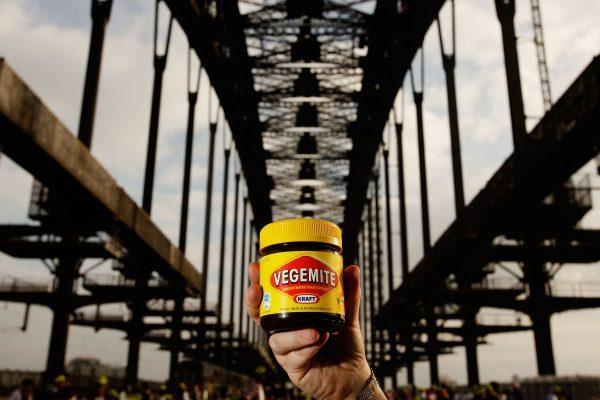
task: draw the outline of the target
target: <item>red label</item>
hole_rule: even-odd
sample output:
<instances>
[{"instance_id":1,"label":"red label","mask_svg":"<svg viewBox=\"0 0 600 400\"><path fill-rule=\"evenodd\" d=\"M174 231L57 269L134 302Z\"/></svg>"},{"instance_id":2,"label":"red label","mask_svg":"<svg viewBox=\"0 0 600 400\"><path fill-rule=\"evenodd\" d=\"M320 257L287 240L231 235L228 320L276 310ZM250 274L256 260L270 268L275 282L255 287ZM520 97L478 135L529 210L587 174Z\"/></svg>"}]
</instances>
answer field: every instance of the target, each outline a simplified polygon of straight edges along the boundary
<instances>
[{"instance_id":1,"label":"red label","mask_svg":"<svg viewBox=\"0 0 600 400\"><path fill-rule=\"evenodd\" d=\"M271 274L270 281L272 287L292 297L296 303L305 304L317 303L320 298L335 288L339 285L339 278L335 271L327 265L320 261L309 256L301 256L278 268Z\"/></svg>"}]
</instances>

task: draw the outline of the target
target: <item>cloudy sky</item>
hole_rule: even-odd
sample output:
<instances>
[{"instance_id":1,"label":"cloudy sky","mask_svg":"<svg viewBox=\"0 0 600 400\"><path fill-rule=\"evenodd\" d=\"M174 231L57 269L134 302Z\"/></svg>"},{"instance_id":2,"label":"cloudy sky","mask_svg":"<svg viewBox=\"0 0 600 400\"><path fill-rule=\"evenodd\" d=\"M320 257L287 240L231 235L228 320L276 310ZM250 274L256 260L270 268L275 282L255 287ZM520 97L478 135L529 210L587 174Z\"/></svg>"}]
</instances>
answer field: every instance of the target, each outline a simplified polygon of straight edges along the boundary
<instances>
[{"instance_id":1,"label":"cloudy sky","mask_svg":"<svg viewBox=\"0 0 600 400\"><path fill-rule=\"evenodd\" d=\"M141 194L152 81L151 46L153 2L140 0L115 0L107 35L92 152L135 200L140 201ZM3 0L0 4L0 56L6 60L73 133L77 128L90 26L89 3L84 1ZM492 1L464 0L457 2L457 82L466 196L468 200L474 196L512 150L500 32ZM177 239L184 136L186 119L186 68L187 46L182 30L175 24L164 85L153 215L161 229L176 243ZM547 0L541 3L553 97L557 98L600 50L600 3L595 0ZM432 228L432 238L437 238L454 218L446 100L437 33L434 28L428 33L425 45L425 122ZM559 375L600 374L600 346L596 343L600 329L600 310L567 313L554 316L552 322L557 367ZM28 332L20 332L23 305L0 303L0 368L43 369L45 362L51 314L46 309L33 307ZM523 377L536 375L535 357L531 332L491 337L479 350L482 380L508 380L515 374ZM203 74L197 117L192 188L188 258L199 267L201 258L208 112L207 108L208 84ZM528 127L532 127L543 113L528 0L518 0L516 22ZM411 264L416 264L422 255L414 109L407 95L404 143L407 175L408 219ZM32 177L3 156L0 160L0 223L25 222ZM121 333L72 328L67 356L93 355L108 363L124 365L127 348ZM33 281L47 279L46 269L40 262L15 260L0 254L0 277L26 276ZM141 376L150 379L165 379L169 356L150 345L144 345L141 357ZM579 281L600 289L600 270L595 266L568 265L557 276L569 288L570 282ZM466 380L464 354L459 348L454 355L441 357L441 375L462 382ZM215 185L220 193L223 138L217 141L217 163ZM600 214L592 210L581 224L586 227L599 227ZM218 218L224 199L218 192L214 198L214 218ZM209 277L211 300L216 298L216 276L214 267ZM590 175L597 187L594 165L587 165L576 176ZM416 369L419 383L427 382L427 366L423 364ZM219 243L214 240L210 252L214 264ZM448 10L444 9L441 16L444 29L448 28ZM213 224L212 237L217 237L217 224ZM484 310L487 315L496 316L498 311Z\"/></svg>"}]
</instances>

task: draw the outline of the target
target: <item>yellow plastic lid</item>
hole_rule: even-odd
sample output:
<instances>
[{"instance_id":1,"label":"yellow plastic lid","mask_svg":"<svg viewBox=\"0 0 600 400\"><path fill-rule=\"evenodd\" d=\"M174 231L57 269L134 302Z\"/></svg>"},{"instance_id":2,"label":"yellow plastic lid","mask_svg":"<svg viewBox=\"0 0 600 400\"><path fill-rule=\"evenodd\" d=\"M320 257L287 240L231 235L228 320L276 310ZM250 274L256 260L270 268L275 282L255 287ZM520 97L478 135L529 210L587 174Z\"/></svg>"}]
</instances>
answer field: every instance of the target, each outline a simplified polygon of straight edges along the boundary
<instances>
[{"instance_id":1,"label":"yellow plastic lid","mask_svg":"<svg viewBox=\"0 0 600 400\"><path fill-rule=\"evenodd\" d=\"M337 246L342 249L342 236L340 228L335 224L331 222L323 220L304 218L297 219L290 219L273 222L264 226L260 232L260 248L261 250L269 246L279 244L291 242L318 242L325 243Z\"/></svg>"}]
</instances>

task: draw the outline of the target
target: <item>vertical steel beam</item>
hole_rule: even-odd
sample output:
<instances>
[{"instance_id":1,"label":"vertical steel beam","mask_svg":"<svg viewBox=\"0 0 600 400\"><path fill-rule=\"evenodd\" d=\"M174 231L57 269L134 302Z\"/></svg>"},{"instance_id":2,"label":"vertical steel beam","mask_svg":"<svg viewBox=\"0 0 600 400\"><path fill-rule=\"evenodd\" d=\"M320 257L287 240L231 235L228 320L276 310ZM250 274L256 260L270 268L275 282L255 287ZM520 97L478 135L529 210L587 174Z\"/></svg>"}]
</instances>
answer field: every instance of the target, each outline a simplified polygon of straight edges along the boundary
<instances>
[{"instance_id":1,"label":"vertical steel beam","mask_svg":"<svg viewBox=\"0 0 600 400\"><path fill-rule=\"evenodd\" d=\"M428 193L427 182L425 142L424 142L423 105L423 93L413 90L413 94L417 117L417 130L418 152L419 166L420 186L421 208L422 230L423 245L424 251L424 257L428 254L431 246L429 212Z\"/></svg>"},{"instance_id":2,"label":"vertical steel beam","mask_svg":"<svg viewBox=\"0 0 600 400\"><path fill-rule=\"evenodd\" d=\"M47 384L53 382L54 378L64 372L64 368L69 329L69 319L71 311L70 305L66 302L63 304L59 304L53 308L53 318L46 364L46 370L44 376L44 383ZM81 261L77 257L71 256L69 257L62 257L57 264L55 273L57 279L54 293L65 297L72 295L77 274ZM65 240L76 241L77 237L65 238Z\"/></svg>"},{"instance_id":3,"label":"vertical steel beam","mask_svg":"<svg viewBox=\"0 0 600 400\"><path fill-rule=\"evenodd\" d=\"M522 143L526 138L527 130L526 132L525 116L518 58L517 43L514 24L515 8L515 0L495 0L497 16L501 25L505 65L505 69L507 82L512 130L514 147L515 151L519 150Z\"/></svg>"},{"instance_id":4,"label":"vertical steel beam","mask_svg":"<svg viewBox=\"0 0 600 400\"><path fill-rule=\"evenodd\" d=\"M198 90L200 82L200 73L199 71L197 85L195 90L190 89L188 81L188 115L186 133L184 156L184 163L182 187L182 195L180 213L180 225L178 243L180 251L185 254L187 245L188 218L192 160L195 117L195 112L198 96ZM177 370L179 362L179 357L181 342L181 326L184 298L179 298L174 300L174 312L172 317L173 327L171 331L172 345L169 368L169 385L173 390L175 383ZM188 79L191 72L188 68Z\"/></svg>"},{"instance_id":5,"label":"vertical steel beam","mask_svg":"<svg viewBox=\"0 0 600 400\"><path fill-rule=\"evenodd\" d=\"M90 37L90 43L79 122L78 137L87 148L91 146L93 123L95 114L102 55L106 25L109 19L113 0L102 1L98 0L91 0L91 13L92 25ZM66 306L53 307L53 318L44 380L44 384L50 383L56 376L64 372L64 363L69 330L69 321L70 307ZM56 292L64 295L72 293L74 284L81 261L73 256L60 259L56 269L57 283ZM67 240L79 240L76 238L71 238ZM27 318L29 314L29 308L27 308Z\"/></svg>"},{"instance_id":6,"label":"vertical steel beam","mask_svg":"<svg viewBox=\"0 0 600 400\"><path fill-rule=\"evenodd\" d=\"M509 100L513 139L515 151L519 150L527 135L519 65L514 23L515 9L515 0L495 0L497 15L501 25ZM550 316L542 305L546 296L545 287L547 279L544 264L536 260L525 262L524 270L526 278L529 285L532 308L531 316L534 327L534 332L539 375L555 375L555 368L550 323Z\"/></svg>"},{"instance_id":7,"label":"vertical steel beam","mask_svg":"<svg viewBox=\"0 0 600 400\"><path fill-rule=\"evenodd\" d=\"M368 241L369 243L368 234L368 221L369 220L365 219L364 233L365 249L365 254L364 283L364 287L365 291L363 296L364 302L364 317L365 323L364 328L365 338L365 349L367 357L370 362L371 354L371 349L370 344L371 334L370 329L369 290L370 290L368 277L370 272L369 259L369 254ZM369 200L367 197L367 203Z\"/></svg>"},{"instance_id":8,"label":"vertical steel beam","mask_svg":"<svg viewBox=\"0 0 600 400\"><path fill-rule=\"evenodd\" d=\"M229 162L231 150L229 148L225 148L224 153L224 164L223 187L222 191L223 195L222 205L221 224L220 243L219 266L218 289L217 312L216 343L219 349L221 341L222 328L221 330L223 315L223 295L225 260L226 224L227 215L228 195Z\"/></svg>"},{"instance_id":9,"label":"vertical steel beam","mask_svg":"<svg viewBox=\"0 0 600 400\"><path fill-rule=\"evenodd\" d=\"M518 151L527 134L525 122L525 116L519 67L517 45L514 26L515 0L496 0L496 8L502 31L505 62L513 136L514 148ZM533 312L531 316L534 327L534 331L538 369L539 375L555 375L555 369L550 322L550 316L540 304L546 296L545 291L545 279L540 277L540 271L544 270L543 263L534 261L525 265L526 276L531 277L528 281L531 293L531 299Z\"/></svg>"},{"instance_id":10,"label":"vertical steel beam","mask_svg":"<svg viewBox=\"0 0 600 400\"><path fill-rule=\"evenodd\" d=\"M373 221L372 198L370 197L366 199L368 203L367 208L368 234L368 243L369 251L368 255L369 273L368 279L369 293L369 311L370 337L369 344L372 364L375 360L376 356L375 355L376 350L375 346L376 338L376 334L374 322L375 310L375 289L374 282L375 268L374 249L375 247L373 231Z\"/></svg>"},{"instance_id":11,"label":"vertical steel beam","mask_svg":"<svg viewBox=\"0 0 600 400\"><path fill-rule=\"evenodd\" d=\"M374 175L374 186L375 192L373 202L374 200L375 222L376 257L377 305L377 313L383 304L383 279L382 262L381 239L380 230L381 232L380 207L379 172L378 169ZM383 333L381 330L377 330L378 352L377 358L378 362L379 375L378 376L381 382L383 382L384 378L381 367L382 367L384 356L384 344Z\"/></svg>"},{"instance_id":12,"label":"vertical steel beam","mask_svg":"<svg viewBox=\"0 0 600 400\"><path fill-rule=\"evenodd\" d=\"M245 265L248 266L253 260L253 250L254 246L253 245L255 232L254 229L254 220L250 218L248 227L249 231L248 246L248 258ZM250 326L250 318L246 312L245 317L245 322L246 326L245 333L245 338L246 342L249 342ZM247 288L250 284L249 274L247 272L246 277L246 286Z\"/></svg>"},{"instance_id":13,"label":"vertical steel beam","mask_svg":"<svg viewBox=\"0 0 600 400\"><path fill-rule=\"evenodd\" d=\"M391 218L390 189L389 158L389 150L385 147L383 150L384 176L384 191L385 201L386 223L386 251L387 271L388 299L391 299L394 286L393 273L393 257L392 232ZM393 330L388 327L388 339L390 347L389 354L393 364L395 362L396 354L396 344ZM397 387L397 375L396 370L394 367L391 372L392 386L395 390Z\"/></svg>"},{"instance_id":14,"label":"vertical steel beam","mask_svg":"<svg viewBox=\"0 0 600 400\"><path fill-rule=\"evenodd\" d=\"M443 63L446 79L448 106L448 110L450 129L451 149L453 174L455 209L457 220L464 210L465 204L461 154L459 129L454 70L455 68L455 59L454 55L443 55Z\"/></svg>"},{"instance_id":15,"label":"vertical steel beam","mask_svg":"<svg viewBox=\"0 0 600 400\"><path fill-rule=\"evenodd\" d=\"M403 157L403 140L402 135L403 127L403 123L397 123L396 126L397 150L399 201L399 207L401 256L402 282L408 277L409 271L409 263L408 244L407 229L406 206L406 198L405 181Z\"/></svg>"},{"instance_id":16,"label":"vertical steel beam","mask_svg":"<svg viewBox=\"0 0 600 400\"><path fill-rule=\"evenodd\" d=\"M245 277L247 273L247 267L245 263L245 251L247 219L248 198L246 195L243 200L242 234L240 265L240 276L239 274L240 293L238 327L238 338L241 342L243 329L244 297L245 281L246 283Z\"/></svg>"},{"instance_id":17,"label":"vertical steel beam","mask_svg":"<svg viewBox=\"0 0 600 400\"><path fill-rule=\"evenodd\" d=\"M548 295L547 290L547 284L549 277L544 262L537 260L528 260L524 267L524 275L529 288L529 294L530 310L529 315L532 321L535 342L537 366L539 375L555 375L556 373L550 321L551 314L546 307Z\"/></svg>"},{"instance_id":18,"label":"vertical steel beam","mask_svg":"<svg viewBox=\"0 0 600 400\"><path fill-rule=\"evenodd\" d=\"M412 324L408 321L407 321L404 328L405 329L405 333L408 337L408 340L406 341L405 350L406 363L405 363L407 371L407 381L409 385L413 385L415 383L414 370L414 357L412 331Z\"/></svg>"},{"instance_id":19,"label":"vertical steel beam","mask_svg":"<svg viewBox=\"0 0 600 400\"><path fill-rule=\"evenodd\" d=\"M201 311L204 312L207 308L206 302L207 296L207 286L209 267L208 269L210 248L210 237L212 213L212 191L213 183L214 161L215 139L217 128L217 122L211 122L209 126L210 135L209 142L209 153L206 192L205 214L204 227L203 248L202 271L202 276Z\"/></svg>"},{"instance_id":20,"label":"vertical steel beam","mask_svg":"<svg viewBox=\"0 0 600 400\"><path fill-rule=\"evenodd\" d=\"M193 144L195 117L195 112L198 96L198 90L188 92L188 114L184 156L184 165L182 187L182 196L180 214L179 248L184 254L187 246L188 217L191 175L193 148Z\"/></svg>"},{"instance_id":21,"label":"vertical steel beam","mask_svg":"<svg viewBox=\"0 0 600 400\"><path fill-rule=\"evenodd\" d=\"M365 248L365 258L364 279L364 284L365 292L363 296L365 306L364 308L365 314L364 312L365 325L364 329L365 337L365 349L367 356L370 362L371 354L371 343L370 320L370 316L369 291L370 291L369 282L370 267L369 262L369 252L372 250L368 248L369 243L368 232L368 217L365 220L364 234ZM371 201L367 198L367 204Z\"/></svg>"},{"instance_id":22,"label":"vertical steel beam","mask_svg":"<svg viewBox=\"0 0 600 400\"><path fill-rule=\"evenodd\" d=\"M152 206L158 132L163 79L168 55L173 18L170 17L166 35L166 41L164 53L160 54L157 50L158 35L159 1L157 0L155 4L154 37L153 54L154 77L147 150L142 205L143 210L150 216ZM136 385L139 367L139 359L145 301L135 300L131 303L132 316L128 333L129 338L128 359L125 380L127 384ZM143 289L146 285L147 276L138 270L136 280L136 287ZM134 268L139 269L139 264Z\"/></svg>"},{"instance_id":23,"label":"vertical steel beam","mask_svg":"<svg viewBox=\"0 0 600 400\"><path fill-rule=\"evenodd\" d=\"M365 347L366 349L366 342L367 334L366 330L367 326L366 311L366 292L366 252L365 237L366 233L364 228L365 224L364 220L361 221L360 244L360 258L361 280L362 278L361 286L362 292L361 307L361 311L360 315L361 319L361 329L363 333L363 338Z\"/></svg>"},{"instance_id":24,"label":"vertical steel beam","mask_svg":"<svg viewBox=\"0 0 600 400\"><path fill-rule=\"evenodd\" d=\"M403 156L403 122L395 122L396 141L397 163L398 190L399 212L400 240L401 276L401 282L408 278L409 271L409 263L408 244L407 229L406 206L406 199L405 180ZM410 321L406 321L403 331L409 339L405 343L405 349L407 376L407 382L412 385L414 382L414 374L412 352L412 348L410 328L411 326Z\"/></svg>"},{"instance_id":25,"label":"vertical steel beam","mask_svg":"<svg viewBox=\"0 0 600 400\"><path fill-rule=\"evenodd\" d=\"M148 139L142 204L142 208L149 214L151 213L153 193L157 146L161 98L164 72L166 68L173 18L170 17L167 34L165 50L163 54L157 54L157 47L158 25L158 2L157 0L155 10L154 52L153 64L154 68L154 76L152 97Z\"/></svg>"},{"instance_id":26,"label":"vertical steel beam","mask_svg":"<svg viewBox=\"0 0 600 400\"><path fill-rule=\"evenodd\" d=\"M478 364L477 341L477 333L475 332L476 326L476 310L464 310L463 340L465 341L465 345L467 368L468 382L469 386L479 385L480 383Z\"/></svg>"},{"instance_id":27,"label":"vertical steel beam","mask_svg":"<svg viewBox=\"0 0 600 400\"><path fill-rule=\"evenodd\" d=\"M98 90L106 26L110 16L112 5L112 0L92 0L91 12L92 24L90 42L84 87L83 96L78 129L78 138L87 148L91 147Z\"/></svg>"},{"instance_id":28,"label":"vertical steel beam","mask_svg":"<svg viewBox=\"0 0 600 400\"><path fill-rule=\"evenodd\" d=\"M25 310L24 314L23 321L21 328L22 333L23 332L27 331L29 321L30 311L31 304L27 303L25 306Z\"/></svg>"},{"instance_id":29,"label":"vertical steel beam","mask_svg":"<svg viewBox=\"0 0 600 400\"><path fill-rule=\"evenodd\" d=\"M235 176L234 202L233 225L233 236L231 254L231 285L229 319L230 328L229 332L230 344L230 348L233 344L232 340L234 329L234 312L236 285L237 248L237 242L239 197L240 177L240 173L236 171ZM243 296L242 292L239 296Z\"/></svg>"},{"instance_id":30,"label":"vertical steel beam","mask_svg":"<svg viewBox=\"0 0 600 400\"><path fill-rule=\"evenodd\" d=\"M181 348L181 339L182 321L184 297L174 299L174 306L171 323L172 325L171 330L170 341L171 348L170 353L169 366L168 385L171 390L175 389L179 364L179 356Z\"/></svg>"},{"instance_id":31,"label":"vertical steel beam","mask_svg":"<svg viewBox=\"0 0 600 400\"><path fill-rule=\"evenodd\" d=\"M375 238L376 244L375 246L376 254L377 293L377 312L383 304L383 277L382 262L381 239L380 230L381 232L380 205L379 174L377 170L374 176L374 187L375 191L373 200L374 204L375 232Z\"/></svg>"},{"instance_id":32,"label":"vertical steel beam","mask_svg":"<svg viewBox=\"0 0 600 400\"><path fill-rule=\"evenodd\" d=\"M128 328L128 342L129 340L128 354L125 377L125 383L133 386L137 385L138 379L141 338L143 334L143 318L146 307L145 300L135 300L130 303L130 308L132 312L132 316ZM136 264L136 278L135 287L142 292L147 286L147 282L148 276L142 271L140 271L140 266Z\"/></svg>"},{"instance_id":33,"label":"vertical steel beam","mask_svg":"<svg viewBox=\"0 0 600 400\"><path fill-rule=\"evenodd\" d=\"M478 336L476 330L476 317L478 310L477 306L467 304L462 306L461 309L463 317L463 331L462 337L465 344L465 350L468 382L470 386L478 385L479 383L478 355L477 346ZM470 285L464 281L459 281L460 289L467 291L471 290Z\"/></svg>"},{"instance_id":34,"label":"vertical steel beam","mask_svg":"<svg viewBox=\"0 0 600 400\"><path fill-rule=\"evenodd\" d=\"M384 191L385 201L386 223L386 248L387 252L386 256L387 264L387 271L388 299L391 298L394 286L393 273L393 257L392 232L391 216L390 189L389 159L389 149L383 149L384 175Z\"/></svg>"},{"instance_id":35,"label":"vertical steel beam","mask_svg":"<svg viewBox=\"0 0 600 400\"><path fill-rule=\"evenodd\" d=\"M457 219L461 215L465 205L460 140L458 117L456 94L455 76L456 56L455 58L456 46L455 19L455 4L453 0L451 3L451 23L452 27L451 36L452 50L447 53L445 49L440 19L438 18L437 23L438 35L443 68L445 73L448 107L452 162L453 174L455 209Z\"/></svg>"},{"instance_id":36,"label":"vertical steel beam","mask_svg":"<svg viewBox=\"0 0 600 400\"><path fill-rule=\"evenodd\" d=\"M402 282L407 279L409 272L409 262L408 245L407 228L406 205L406 199L405 180L403 156L403 122L395 123L397 153L399 202L399 215L401 255L401 262ZM409 338L405 344L405 348L407 375L407 380L410 385L414 384L414 377L411 324L410 321L406 321L405 325L403 328L404 334Z\"/></svg>"},{"instance_id":37,"label":"vertical steel beam","mask_svg":"<svg viewBox=\"0 0 600 400\"><path fill-rule=\"evenodd\" d=\"M463 318L462 337L465 344L465 349L467 372L468 382L470 386L478 385L480 382L479 376L477 343L478 337L476 329L477 329L476 317L478 310L478 306L466 304L461 307L462 316ZM470 284L465 281L459 281L460 288L464 291L468 291L471 290Z\"/></svg>"},{"instance_id":38,"label":"vertical steel beam","mask_svg":"<svg viewBox=\"0 0 600 400\"><path fill-rule=\"evenodd\" d=\"M438 348L437 335L437 328L435 312L432 307L429 307L426 318L427 322L427 352L430 369L430 384L435 385L439 384Z\"/></svg>"},{"instance_id":39,"label":"vertical steel beam","mask_svg":"<svg viewBox=\"0 0 600 400\"><path fill-rule=\"evenodd\" d=\"M443 67L445 74L447 94L449 123L454 187L454 198L456 219L458 220L462 214L465 208L464 188L463 179L457 104L456 96L455 75L456 58L455 55L456 45L455 34L455 4L452 0L452 50L448 55L444 49L444 44L440 20L437 21L438 34ZM477 310L470 312L466 312L463 326L464 330L463 339L465 343L465 347L468 381L470 386L479 385L479 379L477 345L477 336L474 331L475 327L475 317Z\"/></svg>"},{"instance_id":40,"label":"vertical steel beam","mask_svg":"<svg viewBox=\"0 0 600 400\"><path fill-rule=\"evenodd\" d=\"M428 194L426 164L426 155L424 137L423 108L423 86L420 91L416 90L413 79L413 74L411 69L411 78L413 93L413 97L416 109L417 127L417 134L419 166L421 207L422 230L424 257L428 255L431 247L430 228ZM436 326L430 324L435 323L435 315L430 315L433 311L428 312L427 320L428 334L428 358L430 366L430 378L431 384L437 384L439 381L439 374L436 350L437 352L437 347L434 343L436 336ZM423 60L421 66L421 77L423 80Z\"/></svg>"}]
</instances>

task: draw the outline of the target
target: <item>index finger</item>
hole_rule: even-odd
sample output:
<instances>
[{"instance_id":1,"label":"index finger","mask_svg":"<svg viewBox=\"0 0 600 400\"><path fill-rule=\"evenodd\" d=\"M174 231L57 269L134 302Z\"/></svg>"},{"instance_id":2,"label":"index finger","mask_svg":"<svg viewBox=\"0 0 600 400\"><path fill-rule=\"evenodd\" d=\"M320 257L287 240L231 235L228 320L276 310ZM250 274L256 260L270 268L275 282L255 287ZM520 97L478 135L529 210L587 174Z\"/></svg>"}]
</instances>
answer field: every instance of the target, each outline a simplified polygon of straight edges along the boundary
<instances>
[{"instance_id":1,"label":"index finger","mask_svg":"<svg viewBox=\"0 0 600 400\"><path fill-rule=\"evenodd\" d=\"M250 283L252 284L256 284L258 285L260 281L260 267L258 263L251 263L249 266L249 275Z\"/></svg>"},{"instance_id":2,"label":"index finger","mask_svg":"<svg viewBox=\"0 0 600 400\"><path fill-rule=\"evenodd\" d=\"M260 309L259 309L262 298L262 289L259 284L259 264L255 263L251 263L248 268L248 273L250 281L249 287L246 289L244 301L248 315L256 322L259 322L260 313Z\"/></svg>"}]
</instances>

